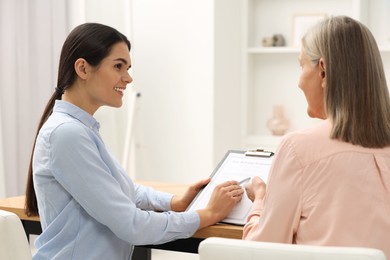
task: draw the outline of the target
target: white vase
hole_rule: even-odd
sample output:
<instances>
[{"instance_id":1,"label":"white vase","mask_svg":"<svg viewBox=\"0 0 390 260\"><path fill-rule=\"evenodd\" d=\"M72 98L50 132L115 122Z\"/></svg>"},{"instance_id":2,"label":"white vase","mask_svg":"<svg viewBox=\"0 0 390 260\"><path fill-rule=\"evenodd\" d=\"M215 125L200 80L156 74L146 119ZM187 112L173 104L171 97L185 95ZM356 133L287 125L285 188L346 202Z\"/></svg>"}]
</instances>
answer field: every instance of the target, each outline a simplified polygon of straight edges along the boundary
<instances>
[{"instance_id":1,"label":"white vase","mask_svg":"<svg viewBox=\"0 0 390 260\"><path fill-rule=\"evenodd\" d=\"M284 107L280 105L277 105L273 107L273 116L267 121L267 125L268 129L272 132L273 135L277 136L281 136L285 134L288 129L290 125L289 121L284 115Z\"/></svg>"}]
</instances>

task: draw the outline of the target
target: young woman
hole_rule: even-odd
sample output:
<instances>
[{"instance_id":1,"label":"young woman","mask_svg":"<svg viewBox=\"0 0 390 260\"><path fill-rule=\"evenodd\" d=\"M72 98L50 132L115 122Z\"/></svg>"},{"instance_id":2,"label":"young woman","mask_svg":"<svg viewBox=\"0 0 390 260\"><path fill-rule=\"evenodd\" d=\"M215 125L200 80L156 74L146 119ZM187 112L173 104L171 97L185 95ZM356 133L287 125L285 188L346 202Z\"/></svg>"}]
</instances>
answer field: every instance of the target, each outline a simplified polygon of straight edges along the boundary
<instances>
[{"instance_id":1,"label":"young woman","mask_svg":"<svg viewBox=\"0 0 390 260\"><path fill-rule=\"evenodd\" d=\"M181 198L133 183L117 161L108 152L99 134L99 124L92 115L102 106L120 107L127 84L131 83L132 79L128 72L131 62L129 54L130 43L125 36L111 27L94 23L86 23L75 28L68 36L63 46L60 60L57 87L45 110L40 123L31 159L26 195L26 214L31 215L39 215L43 231L36 242L37 252L33 259L131 259L133 245L156 244L176 239L190 237L196 230L213 224L225 218L232 208L241 198L244 191L236 181L225 182L216 188L209 203L205 209L193 212L179 212L185 210L197 193L209 180L204 180L192 185Z\"/></svg>"},{"instance_id":2,"label":"young woman","mask_svg":"<svg viewBox=\"0 0 390 260\"><path fill-rule=\"evenodd\" d=\"M308 104L308 116L325 120L312 128L288 134L283 140L277 150L271 170L267 187L259 178L255 178L246 188L248 194L254 201L253 208L244 230L244 239L251 240L317 245L370 247L380 249L390 258L390 151L390 100L380 53L374 38L366 26L348 17L339 16L325 19L307 33L303 38L300 58L301 72L299 86L304 93Z\"/></svg>"}]
</instances>

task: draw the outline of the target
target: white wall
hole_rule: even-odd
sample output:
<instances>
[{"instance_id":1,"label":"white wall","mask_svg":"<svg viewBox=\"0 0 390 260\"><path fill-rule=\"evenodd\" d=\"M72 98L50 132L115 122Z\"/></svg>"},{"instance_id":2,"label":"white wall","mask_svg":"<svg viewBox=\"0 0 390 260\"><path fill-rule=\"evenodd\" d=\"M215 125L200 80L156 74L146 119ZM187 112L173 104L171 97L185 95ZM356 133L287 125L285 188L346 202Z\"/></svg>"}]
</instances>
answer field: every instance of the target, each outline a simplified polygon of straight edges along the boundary
<instances>
[{"instance_id":1,"label":"white wall","mask_svg":"<svg viewBox=\"0 0 390 260\"><path fill-rule=\"evenodd\" d=\"M213 168L213 138L212 133L213 119L213 2L208 0L193 1L189 0L168 0L164 1L156 0L133 0L133 43L132 54L135 86L141 94L137 126L137 172L135 176L139 179L187 183L208 176Z\"/></svg>"},{"instance_id":2,"label":"white wall","mask_svg":"<svg viewBox=\"0 0 390 260\"><path fill-rule=\"evenodd\" d=\"M242 41L241 37L243 24L242 13L241 9L242 5L241 1L233 0L214 0L214 62L214 98L213 102L214 116L214 127L213 131L214 141L213 147L214 151L213 158L215 166L229 149L241 149L241 112L242 102L241 77L241 45Z\"/></svg>"}]
</instances>

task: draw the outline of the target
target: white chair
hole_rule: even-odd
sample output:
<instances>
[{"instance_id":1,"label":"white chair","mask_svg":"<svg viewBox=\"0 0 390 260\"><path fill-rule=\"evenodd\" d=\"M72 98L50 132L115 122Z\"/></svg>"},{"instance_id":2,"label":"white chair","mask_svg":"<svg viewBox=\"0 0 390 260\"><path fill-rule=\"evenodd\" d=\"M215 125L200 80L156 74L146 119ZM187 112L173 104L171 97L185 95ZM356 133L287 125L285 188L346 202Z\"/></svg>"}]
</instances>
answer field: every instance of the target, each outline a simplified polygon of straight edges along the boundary
<instances>
[{"instance_id":1,"label":"white chair","mask_svg":"<svg viewBox=\"0 0 390 260\"><path fill-rule=\"evenodd\" d=\"M341 259L346 260L386 260L386 257L381 250L369 248L349 247L338 247L318 246L298 245L250 241L247 241L236 239L216 238L208 238L202 241L199 246L199 259L202 260L259 260L279 260L283 259L296 260L337 260Z\"/></svg>"},{"instance_id":2,"label":"white chair","mask_svg":"<svg viewBox=\"0 0 390 260\"><path fill-rule=\"evenodd\" d=\"M19 218L16 214L6 211L0 209L0 260L28 260L32 259L32 256L28 240L22 224Z\"/></svg>"}]
</instances>

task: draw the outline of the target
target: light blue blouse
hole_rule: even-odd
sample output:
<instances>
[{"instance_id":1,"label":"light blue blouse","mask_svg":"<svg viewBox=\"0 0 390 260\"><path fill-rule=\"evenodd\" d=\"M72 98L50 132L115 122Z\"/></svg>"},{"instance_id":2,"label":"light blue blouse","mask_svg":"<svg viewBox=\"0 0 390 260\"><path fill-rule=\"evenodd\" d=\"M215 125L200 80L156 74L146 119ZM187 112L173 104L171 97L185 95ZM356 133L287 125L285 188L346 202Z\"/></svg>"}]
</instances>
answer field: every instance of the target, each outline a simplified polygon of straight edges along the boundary
<instances>
[{"instance_id":1,"label":"light blue blouse","mask_svg":"<svg viewBox=\"0 0 390 260\"><path fill-rule=\"evenodd\" d=\"M188 212L178 213L170 211L171 194L156 191L150 188L133 183L121 166L108 152L99 134L99 123L90 115L76 106L64 101L57 100L51 116L41 129L37 138L34 154L33 165L34 186L38 202L40 218L43 231L36 241L37 252L33 259L131 259L133 245L158 244L173 240L192 236L199 226L200 222L199 215L195 212Z\"/></svg>"}]
</instances>

